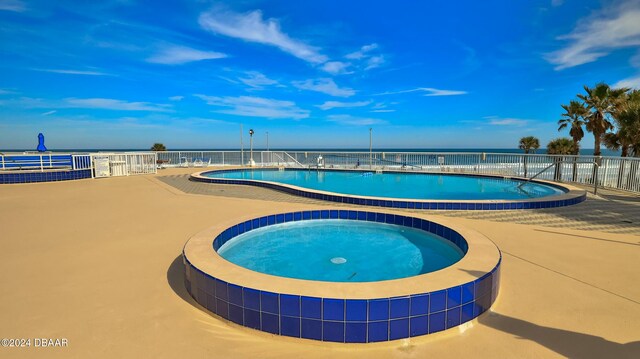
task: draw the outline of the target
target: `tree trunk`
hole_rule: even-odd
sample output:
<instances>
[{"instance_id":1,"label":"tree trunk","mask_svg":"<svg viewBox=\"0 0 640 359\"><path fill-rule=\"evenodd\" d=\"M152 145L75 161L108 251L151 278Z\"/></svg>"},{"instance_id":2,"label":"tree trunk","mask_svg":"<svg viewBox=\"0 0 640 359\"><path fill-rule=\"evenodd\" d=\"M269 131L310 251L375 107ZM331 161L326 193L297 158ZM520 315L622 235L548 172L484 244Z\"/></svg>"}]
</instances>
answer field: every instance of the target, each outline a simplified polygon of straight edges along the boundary
<instances>
[{"instance_id":1,"label":"tree trunk","mask_svg":"<svg viewBox=\"0 0 640 359\"><path fill-rule=\"evenodd\" d=\"M617 188L621 188L623 183L624 169L625 171L626 161L623 159L620 160L618 175ZM628 146L622 145L621 157L624 158L628 156Z\"/></svg>"},{"instance_id":2,"label":"tree trunk","mask_svg":"<svg viewBox=\"0 0 640 359\"><path fill-rule=\"evenodd\" d=\"M572 182L577 182L577 156L574 156L573 159L573 165L572 178Z\"/></svg>"},{"instance_id":3,"label":"tree trunk","mask_svg":"<svg viewBox=\"0 0 640 359\"><path fill-rule=\"evenodd\" d=\"M600 147L601 141L602 133L594 131L594 136L595 140L594 147L594 153L596 164L598 165L593 167L592 178L594 182L595 185L597 185L595 182L596 177L596 173L599 169L599 164L600 166L601 162L599 158L601 155Z\"/></svg>"},{"instance_id":4,"label":"tree trunk","mask_svg":"<svg viewBox=\"0 0 640 359\"><path fill-rule=\"evenodd\" d=\"M600 133L596 133L594 132L595 143L594 144L594 156L600 156L601 154L601 149L600 151L601 143L601 138L602 134Z\"/></svg>"},{"instance_id":5,"label":"tree trunk","mask_svg":"<svg viewBox=\"0 0 640 359\"><path fill-rule=\"evenodd\" d=\"M523 158L524 172L524 176L526 179L527 175L527 158L526 153L524 157Z\"/></svg>"},{"instance_id":6,"label":"tree trunk","mask_svg":"<svg viewBox=\"0 0 640 359\"><path fill-rule=\"evenodd\" d=\"M554 175L554 180L560 182L561 180L561 166L563 157L554 157L555 168Z\"/></svg>"}]
</instances>

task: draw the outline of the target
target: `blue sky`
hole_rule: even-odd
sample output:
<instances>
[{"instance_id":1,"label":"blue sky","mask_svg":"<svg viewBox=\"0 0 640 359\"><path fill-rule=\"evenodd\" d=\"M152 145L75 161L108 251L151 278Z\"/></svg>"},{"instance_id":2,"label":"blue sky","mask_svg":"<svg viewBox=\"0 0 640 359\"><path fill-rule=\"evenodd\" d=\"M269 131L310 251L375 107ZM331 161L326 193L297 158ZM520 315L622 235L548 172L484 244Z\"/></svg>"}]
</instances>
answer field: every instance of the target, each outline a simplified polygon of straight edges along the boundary
<instances>
[{"instance_id":1,"label":"blue sky","mask_svg":"<svg viewBox=\"0 0 640 359\"><path fill-rule=\"evenodd\" d=\"M254 146L265 147L268 131L270 148L368 148L369 128L373 128L374 148L515 148L520 137L534 135L543 143L567 133L556 132L562 103L568 103L584 86L603 81L616 86L640 87L640 1L543 0L519 1L208 1L38 1L0 0L0 149L35 149L38 132L44 132L48 148L147 148L157 141L171 148L238 148L241 123L247 144L249 127L255 129ZM594 146L590 133L583 141L583 149Z\"/></svg>"}]
</instances>

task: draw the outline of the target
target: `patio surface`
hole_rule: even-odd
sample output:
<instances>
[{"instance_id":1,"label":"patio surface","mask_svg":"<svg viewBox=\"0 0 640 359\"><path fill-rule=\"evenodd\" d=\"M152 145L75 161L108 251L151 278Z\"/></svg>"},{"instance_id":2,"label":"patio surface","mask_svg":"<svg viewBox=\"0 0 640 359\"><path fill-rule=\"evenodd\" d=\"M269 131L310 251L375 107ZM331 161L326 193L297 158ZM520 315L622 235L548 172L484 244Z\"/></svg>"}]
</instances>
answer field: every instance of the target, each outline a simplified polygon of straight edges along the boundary
<instances>
[{"instance_id":1,"label":"patio surface","mask_svg":"<svg viewBox=\"0 0 640 359\"><path fill-rule=\"evenodd\" d=\"M454 329L436 335L386 343L360 345L323 343L275 336L240 327L207 313L188 296L182 282L181 249L190 236L218 222L269 210L275 212L342 206L334 203L314 201L256 187L212 185L188 181L187 175L196 169L163 169L156 175L82 180L65 182L0 186L0 284L0 338L32 338L32 348L0 348L0 358L321 358L426 358L430 357L545 358L640 358L640 200L635 196L605 191L578 205L554 209L487 212L413 212L417 216L436 219L445 216L482 233L495 242L503 253L501 293L491 310L462 330ZM67 338L68 347L33 348L33 338Z\"/></svg>"}]
</instances>

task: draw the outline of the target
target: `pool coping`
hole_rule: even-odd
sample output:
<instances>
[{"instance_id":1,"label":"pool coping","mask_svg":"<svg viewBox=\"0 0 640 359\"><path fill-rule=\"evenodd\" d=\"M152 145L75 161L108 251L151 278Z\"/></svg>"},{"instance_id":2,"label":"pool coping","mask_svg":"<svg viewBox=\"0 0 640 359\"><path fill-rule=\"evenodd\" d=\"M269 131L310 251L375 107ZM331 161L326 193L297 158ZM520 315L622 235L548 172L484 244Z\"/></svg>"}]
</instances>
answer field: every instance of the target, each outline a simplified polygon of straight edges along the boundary
<instances>
[{"instance_id":1,"label":"pool coping","mask_svg":"<svg viewBox=\"0 0 640 359\"><path fill-rule=\"evenodd\" d=\"M579 203L587 199L586 191L574 186L536 179L530 180L525 178L509 176L454 173L429 173L417 171L385 171L382 173L402 173L481 177L497 179L508 179L532 182L549 186L563 190L563 194L537 198L516 200L454 200L408 199L354 195L323 191L270 181L238 179L208 178L203 175L207 173L221 173L241 170L305 170L303 169L283 169L274 167L248 168L241 167L237 168L201 171L190 175L191 180L200 182L222 184L247 185L272 189L298 196L332 202L379 207L426 210L508 210L553 208L567 206ZM344 169L323 169L323 171L371 172L362 170Z\"/></svg>"},{"instance_id":2,"label":"pool coping","mask_svg":"<svg viewBox=\"0 0 640 359\"><path fill-rule=\"evenodd\" d=\"M457 225L446 219L431 220L422 215L408 216L387 211L368 211L341 208L333 209L305 210L280 214L270 210L217 224L198 233L189 239L183 250L183 264L185 268L185 285L190 295L208 311L234 323L274 334L299 338L344 343L365 343L396 340L436 333L465 324L488 310L495 301L499 292L501 253L495 244L479 232ZM463 258L450 266L437 271L405 278L373 282L326 282L280 277L250 270L227 261L214 250L214 240L229 239L251 230L289 221L314 220L324 219L329 218L387 223L422 229L442 236L462 248L461 243L466 244L467 252ZM278 215L282 222L270 221L253 228L252 221Z\"/></svg>"},{"instance_id":3,"label":"pool coping","mask_svg":"<svg viewBox=\"0 0 640 359\"><path fill-rule=\"evenodd\" d=\"M474 230L460 226L454 220L440 218L433 220L418 214L400 214L385 210L368 211L356 208L346 209L331 209L323 208L318 211L346 211L380 213L422 219L445 226L459 233L467 241L468 249L464 257L452 265L437 271L412 277L374 282L359 282L349 283L331 282L331 292L327 292L324 288L318 286L318 281L287 278L256 272L229 262L220 256L213 248L213 240L225 230L243 222L264 216L277 214L272 210L246 216L237 217L236 219L219 223L196 234L189 239L182 250L187 260L206 273L214 273L219 278L229 282L260 283L263 290L285 293L293 288L300 295L324 297L332 293L338 293L346 299L363 299L384 296L388 297L403 296L420 291L426 292L437 291L447 285L459 283L479 278L464 271L482 271L487 274L493 270L501 255L496 245L485 236Z\"/></svg>"}]
</instances>

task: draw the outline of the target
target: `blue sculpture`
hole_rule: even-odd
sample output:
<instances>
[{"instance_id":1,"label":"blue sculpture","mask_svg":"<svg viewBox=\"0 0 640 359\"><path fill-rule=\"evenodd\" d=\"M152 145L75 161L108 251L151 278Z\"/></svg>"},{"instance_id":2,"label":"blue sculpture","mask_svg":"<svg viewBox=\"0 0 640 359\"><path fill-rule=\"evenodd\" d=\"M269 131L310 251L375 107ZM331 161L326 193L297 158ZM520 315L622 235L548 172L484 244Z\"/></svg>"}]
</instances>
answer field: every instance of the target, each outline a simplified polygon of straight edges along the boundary
<instances>
[{"instance_id":1,"label":"blue sculpture","mask_svg":"<svg viewBox=\"0 0 640 359\"><path fill-rule=\"evenodd\" d=\"M39 133L38 136L38 142L37 151L40 152L46 152L47 150L47 149L44 144L44 135L41 133Z\"/></svg>"}]
</instances>

